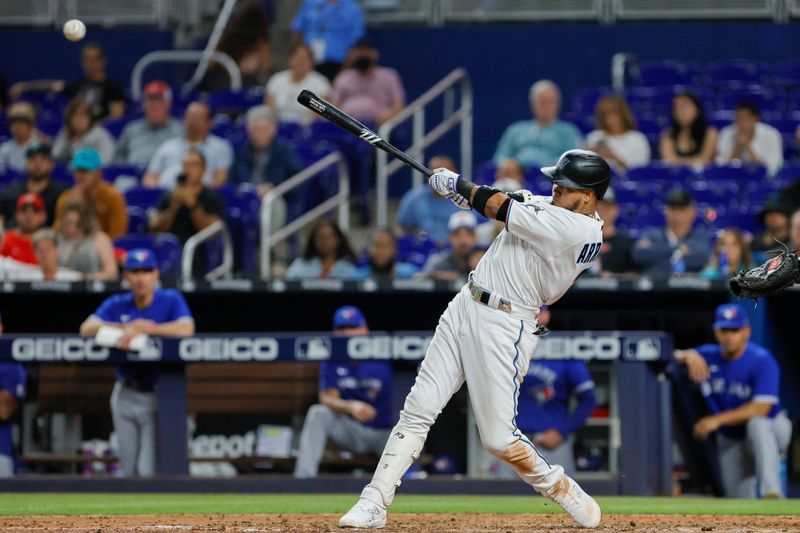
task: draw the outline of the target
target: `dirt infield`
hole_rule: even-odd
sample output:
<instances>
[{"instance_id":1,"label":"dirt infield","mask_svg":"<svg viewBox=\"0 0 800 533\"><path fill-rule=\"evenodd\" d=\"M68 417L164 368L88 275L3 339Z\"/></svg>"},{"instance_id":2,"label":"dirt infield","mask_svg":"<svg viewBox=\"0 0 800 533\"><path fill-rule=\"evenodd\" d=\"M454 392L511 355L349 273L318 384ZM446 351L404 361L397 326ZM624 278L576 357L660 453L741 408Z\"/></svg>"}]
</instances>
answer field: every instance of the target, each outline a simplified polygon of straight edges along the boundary
<instances>
[{"instance_id":1,"label":"dirt infield","mask_svg":"<svg viewBox=\"0 0 800 533\"><path fill-rule=\"evenodd\" d=\"M169 531L196 532L343 532L336 525L338 515L138 515L134 516L61 516L0 517L0 530L6 532L156 532ZM708 515L612 515L605 517L599 531L653 532L676 531L683 533L708 532L800 532L800 516L730 516ZM508 533L542 531L550 533L580 531L565 515L422 514L393 514L385 531L438 532L495 532Z\"/></svg>"}]
</instances>

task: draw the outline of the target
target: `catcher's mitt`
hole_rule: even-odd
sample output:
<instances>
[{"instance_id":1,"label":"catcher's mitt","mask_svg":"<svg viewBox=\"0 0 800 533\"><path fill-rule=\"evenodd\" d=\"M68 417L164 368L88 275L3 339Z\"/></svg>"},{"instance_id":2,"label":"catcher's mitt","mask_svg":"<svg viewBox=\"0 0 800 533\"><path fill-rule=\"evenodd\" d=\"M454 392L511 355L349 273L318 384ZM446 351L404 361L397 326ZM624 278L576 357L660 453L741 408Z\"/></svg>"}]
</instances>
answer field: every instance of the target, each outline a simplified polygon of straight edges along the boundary
<instances>
[{"instance_id":1,"label":"catcher's mitt","mask_svg":"<svg viewBox=\"0 0 800 533\"><path fill-rule=\"evenodd\" d=\"M753 298L777 294L795 283L800 282L800 262L795 251L787 251L766 261L761 265L750 270L741 272L729 280L729 288L736 297Z\"/></svg>"}]
</instances>

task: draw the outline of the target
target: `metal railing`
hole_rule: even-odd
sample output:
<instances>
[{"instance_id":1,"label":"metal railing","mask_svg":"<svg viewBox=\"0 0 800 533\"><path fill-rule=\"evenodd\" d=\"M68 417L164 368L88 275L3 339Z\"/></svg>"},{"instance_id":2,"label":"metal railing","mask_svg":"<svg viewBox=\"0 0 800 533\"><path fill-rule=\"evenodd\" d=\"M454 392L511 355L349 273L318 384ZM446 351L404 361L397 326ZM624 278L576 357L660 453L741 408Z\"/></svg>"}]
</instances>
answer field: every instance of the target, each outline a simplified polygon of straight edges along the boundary
<instances>
[{"instance_id":1,"label":"metal railing","mask_svg":"<svg viewBox=\"0 0 800 533\"><path fill-rule=\"evenodd\" d=\"M666 2L659 0L606 0L612 2L614 17L623 20L695 19L699 18L710 19L735 18L743 18L778 19L783 9L782 0L708 0L701 2L694 0L673 0Z\"/></svg>"},{"instance_id":2,"label":"metal railing","mask_svg":"<svg viewBox=\"0 0 800 533\"><path fill-rule=\"evenodd\" d=\"M204 275L207 280L214 280L228 275L232 272L234 259L233 258L233 248L230 234L224 221L220 220L212 224L193 235L184 243L181 259L181 276L183 280L191 279L192 275L195 253L199 246L217 235L221 236L223 243L223 256L222 263Z\"/></svg>"},{"instance_id":3,"label":"metal railing","mask_svg":"<svg viewBox=\"0 0 800 533\"><path fill-rule=\"evenodd\" d=\"M350 188L350 178L345 160L341 153L337 151L329 154L275 187L265 195L262 201L260 216L261 236L261 254L260 271L263 278L271 277L272 247L296 233L322 215L331 210L338 207L338 224L343 231L347 232L349 228ZM338 193L306 212L301 216L273 232L272 223L273 206L275 201L335 164L337 168L339 185Z\"/></svg>"},{"instance_id":4,"label":"metal railing","mask_svg":"<svg viewBox=\"0 0 800 533\"><path fill-rule=\"evenodd\" d=\"M413 143L406 151L417 160L424 163L425 149L460 124L461 170L468 171L472 165L472 132L473 94L470 80L465 68L456 68L422 95L381 126L377 134L384 139L389 139L396 126L412 118ZM388 182L390 177L404 165L400 160L394 159L390 161L388 153L378 150L376 154L377 161L376 170L377 224L385 227L388 217ZM444 100L443 104L444 110L442 121L426 133L425 128L425 114L427 106L441 96ZM413 185L419 185L422 181L422 176L419 172L413 171ZM459 88L460 104L458 109L453 110L457 87Z\"/></svg>"},{"instance_id":5,"label":"metal railing","mask_svg":"<svg viewBox=\"0 0 800 533\"><path fill-rule=\"evenodd\" d=\"M197 50L164 50L151 52L141 57L134 66L131 76L131 89L132 97L137 101L141 99L142 83L142 78L144 70L153 63L162 62L169 62L173 63L182 62L190 62L201 61L205 56L205 52ZM231 57L222 52L214 51L208 55L209 60L218 62L225 68L231 78L231 90L240 90L242 85L241 74L237 65Z\"/></svg>"},{"instance_id":6,"label":"metal railing","mask_svg":"<svg viewBox=\"0 0 800 533\"><path fill-rule=\"evenodd\" d=\"M226 0L220 11L199 63L191 79L184 84L181 91L186 94L196 87L202 80L207 70L209 64L231 15L238 0Z\"/></svg>"},{"instance_id":7,"label":"metal railing","mask_svg":"<svg viewBox=\"0 0 800 533\"><path fill-rule=\"evenodd\" d=\"M487 22L528 20L533 21L562 20L597 20L601 15L603 7L603 0L562 0L555 2L551 0L528 0L523 2L518 0L496 0L492 2L487 2L483 0L447 0L442 2L443 18L444 22Z\"/></svg>"}]
</instances>

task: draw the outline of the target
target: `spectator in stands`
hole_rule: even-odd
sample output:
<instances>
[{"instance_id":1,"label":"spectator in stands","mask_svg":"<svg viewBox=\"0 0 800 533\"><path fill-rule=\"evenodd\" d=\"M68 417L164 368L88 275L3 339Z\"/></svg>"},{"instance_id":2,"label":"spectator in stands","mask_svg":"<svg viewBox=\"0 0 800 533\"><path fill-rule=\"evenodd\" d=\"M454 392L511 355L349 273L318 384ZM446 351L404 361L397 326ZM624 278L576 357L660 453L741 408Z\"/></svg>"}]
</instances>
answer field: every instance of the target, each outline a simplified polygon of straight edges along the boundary
<instances>
[{"instance_id":1,"label":"spectator in stands","mask_svg":"<svg viewBox=\"0 0 800 533\"><path fill-rule=\"evenodd\" d=\"M144 117L128 123L122 131L117 144L116 155L116 160L124 163L137 164L147 164L161 144L172 138L179 137L183 134L183 129L179 121L169 115L172 104L172 92L169 86L162 81L154 80L144 86L142 107L144 112Z\"/></svg>"},{"instance_id":2,"label":"spectator in stands","mask_svg":"<svg viewBox=\"0 0 800 533\"><path fill-rule=\"evenodd\" d=\"M596 270L603 275L632 273L638 270L637 266L634 262L632 256L634 241L628 234L617 229L616 222L620 214L620 209L616 201L615 191L609 187L604 196L597 204L597 213L603 221L602 233L603 241L598 259L596 261Z\"/></svg>"},{"instance_id":3,"label":"spectator in stands","mask_svg":"<svg viewBox=\"0 0 800 533\"><path fill-rule=\"evenodd\" d=\"M16 203L16 212L15 216L17 224L16 228L8 230L3 233L0 245L0 255L24 263L34 265L38 264L32 241L33 234L42 227L46 219L45 206L43 199L39 195L32 193L26 193L19 197Z\"/></svg>"},{"instance_id":4,"label":"spectator in stands","mask_svg":"<svg viewBox=\"0 0 800 533\"><path fill-rule=\"evenodd\" d=\"M544 79L536 82L530 88L529 99L534 119L515 122L506 129L499 142L493 160L498 163L505 158L517 159L522 165L539 167L551 164L555 160L566 150L583 147L584 143L580 132L576 126L568 122L560 121L558 117L561 104L561 97L559 88L553 81Z\"/></svg>"},{"instance_id":5,"label":"spectator in stands","mask_svg":"<svg viewBox=\"0 0 800 533\"><path fill-rule=\"evenodd\" d=\"M341 65L347 57L348 51L353 44L364 35L364 21L363 12L358 2L354 0L304 0L291 24L293 45L302 42L311 48L317 63L316 70L331 80L338 74Z\"/></svg>"},{"instance_id":6,"label":"spectator in stands","mask_svg":"<svg viewBox=\"0 0 800 533\"><path fill-rule=\"evenodd\" d=\"M289 58L289 69L274 74L269 80L266 86L265 97L265 104L276 112L279 121L293 123L308 124L317 116L311 111L297 102L297 96L304 87L322 98L328 98L331 88L330 83L326 77L314 70L313 54L310 47L301 43L292 48Z\"/></svg>"},{"instance_id":7,"label":"spectator in stands","mask_svg":"<svg viewBox=\"0 0 800 533\"><path fill-rule=\"evenodd\" d=\"M12 420L25 397L26 373L22 365L15 363L1 363L0 368L0 478L12 477L17 471L17 465L14 455L13 428ZM2 323L0 323L0 333L2 333Z\"/></svg>"},{"instance_id":8,"label":"spectator in stands","mask_svg":"<svg viewBox=\"0 0 800 533\"><path fill-rule=\"evenodd\" d=\"M107 76L106 71L107 60L104 50L99 43L89 43L83 46L81 57L81 67L85 76L68 83L62 80L36 80L16 83L9 89L10 99L15 100L24 92L31 91L63 92L67 99L71 101L76 99L88 102L94 119L101 119L106 117L119 118L125 115L126 105L123 85Z\"/></svg>"},{"instance_id":9,"label":"spectator in stands","mask_svg":"<svg viewBox=\"0 0 800 533\"><path fill-rule=\"evenodd\" d=\"M108 235L97 229L97 221L85 203L70 203L64 208L61 221L61 230L58 236L58 264L63 267L69 268L82 274L85 279L110 280L118 279L117 265L112 242Z\"/></svg>"},{"instance_id":10,"label":"spectator in stands","mask_svg":"<svg viewBox=\"0 0 800 533\"><path fill-rule=\"evenodd\" d=\"M734 123L722 129L719 136L717 164L728 164L740 162L756 164L765 166L769 174L773 175L779 170L783 163L783 141L780 132L775 128L760 121L758 108L752 101L741 101L736 106Z\"/></svg>"},{"instance_id":11,"label":"spectator in stands","mask_svg":"<svg viewBox=\"0 0 800 533\"><path fill-rule=\"evenodd\" d=\"M469 258L478 243L475 231L477 224L477 219L472 212L459 210L450 217L448 225L450 249L435 254L430 257L423 268L423 273L428 279L449 280L466 279L470 272Z\"/></svg>"},{"instance_id":12,"label":"spectator in stands","mask_svg":"<svg viewBox=\"0 0 800 533\"><path fill-rule=\"evenodd\" d=\"M786 243L790 238L790 220L792 209L783 199L780 195L773 194L767 197L761 211L758 215L759 220L766 230L762 233L754 237L751 246L751 250L758 260L762 260L764 255L784 248L781 243Z\"/></svg>"},{"instance_id":13,"label":"spectator in stands","mask_svg":"<svg viewBox=\"0 0 800 533\"><path fill-rule=\"evenodd\" d=\"M178 176L173 190L164 194L160 200L155 211L150 216L148 224L150 232L167 232L176 235L183 244L196 233L225 218L225 200L221 195L204 184L203 178L206 173L206 163L203 153L199 150L191 150L183 156L183 172ZM195 275L205 274L204 250L198 248L194 261Z\"/></svg>"},{"instance_id":14,"label":"spectator in stands","mask_svg":"<svg viewBox=\"0 0 800 533\"><path fill-rule=\"evenodd\" d=\"M228 141L210 133L212 126L211 111L207 104L200 102L193 102L187 108L184 119L185 136L166 140L156 151L143 178L143 185L150 187L161 187L170 189L174 187L176 178L181 172L184 157L188 150L198 150L203 153L206 164L206 173L203 178L204 183L213 187L218 187L226 184L233 159L232 147Z\"/></svg>"},{"instance_id":15,"label":"spectator in stands","mask_svg":"<svg viewBox=\"0 0 800 533\"><path fill-rule=\"evenodd\" d=\"M391 364L385 361L360 361L356 362L322 362L320 368L319 403L311 407L306 415L301 434L294 476L300 478L309 478L318 476L319 465L328 439L332 440L337 446L352 453L380 455L396 418L392 403L392 373ZM333 320L334 335L350 336L365 335L369 333L367 322L359 309L350 305L336 309Z\"/></svg>"},{"instance_id":16,"label":"spectator in stands","mask_svg":"<svg viewBox=\"0 0 800 533\"><path fill-rule=\"evenodd\" d=\"M56 231L60 231L60 220L63 212L67 205L74 202L85 204L91 207L99 223L99 227L113 239L123 235L127 233L128 219L125 198L115 187L103 179L99 154L92 148L84 148L77 152L72 162L72 167L74 171L75 185L61 194L56 205L56 216L53 226Z\"/></svg>"},{"instance_id":17,"label":"spectator in stands","mask_svg":"<svg viewBox=\"0 0 800 533\"><path fill-rule=\"evenodd\" d=\"M707 122L703 105L697 96L691 93L683 93L673 97L670 115L670 126L660 133L659 150L662 161L677 165L687 165L697 168L702 168L712 163L716 154L718 135L718 130Z\"/></svg>"},{"instance_id":18,"label":"spectator in stands","mask_svg":"<svg viewBox=\"0 0 800 533\"><path fill-rule=\"evenodd\" d=\"M791 438L791 423L781 409L779 401L780 367L768 350L750 341L751 330L746 311L739 304L725 304L717 307L713 327L717 344L705 344L692 349L675 351L674 356L677 362L687 367L689 379L698 385L710 412L695 423L693 431L696 438L704 440L716 433L716 444L725 496L737 498L784 498L780 474L780 457L787 451Z\"/></svg>"},{"instance_id":19,"label":"spectator in stands","mask_svg":"<svg viewBox=\"0 0 800 533\"><path fill-rule=\"evenodd\" d=\"M41 228L32 237L32 242L38 264L39 271L41 278L37 277L34 279L39 279L47 281L52 280L77 281L84 278L81 273L69 268L59 266L59 245L57 235L51 228Z\"/></svg>"},{"instance_id":20,"label":"spectator in stands","mask_svg":"<svg viewBox=\"0 0 800 533\"><path fill-rule=\"evenodd\" d=\"M65 111L65 119L64 124L54 140L53 149L53 155L56 162L63 163L68 162L81 149L91 147L97 151L103 164L108 164L113 160L115 151L115 141L109 132L98 123L91 113L90 103L77 99L70 102Z\"/></svg>"},{"instance_id":21,"label":"spectator in stands","mask_svg":"<svg viewBox=\"0 0 800 533\"><path fill-rule=\"evenodd\" d=\"M124 265L124 276L131 288L130 292L110 296L80 325L80 335L85 336L95 336L102 327L116 329L120 334L115 346L127 351L133 339L140 335L168 337L189 337L195 333L195 325L191 313L182 295L176 289L158 289L159 274L154 253L148 249L135 249L128 252ZM117 369L117 380L111 398L111 407L114 429L118 436L121 472L127 477L154 475L156 466L156 445L158 402L156 390L158 374L157 367L140 364L121 364Z\"/></svg>"},{"instance_id":22,"label":"spectator in stands","mask_svg":"<svg viewBox=\"0 0 800 533\"><path fill-rule=\"evenodd\" d=\"M524 189L525 184L524 169L518 161L509 158L501 161L495 170L493 187L505 193L510 193ZM476 229L476 234L479 246L488 247L505 227L504 222L493 220L488 220L479 224Z\"/></svg>"},{"instance_id":23,"label":"spectator in stands","mask_svg":"<svg viewBox=\"0 0 800 533\"><path fill-rule=\"evenodd\" d=\"M362 120L381 125L405 107L405 95L399 73L394 69L378 65L379 53L372 41L360 40L350 50L345 69L336 76L331 92L331 100L344 111Z\"/></svg>"},{"instance_id":24,"label":"spectator in stands","mask_svg":"<svg viewBox=\"0 0 800 533\"><path fill-rule=\"evenodd\" d=\"M700 275L710 279L728 279L740 271L749 269L755 266L750 249L750 245L742 231L737 228L727 228L719 233L708 263Z\"/></svg>"},{"instance_id":25,"label":"spectator in stands","mask_svg":"<svg viewBox=\"0 0 800 533\"><path fill-rule=\"evenodd\" d=\"M390 229L383 228L372 231L367 249L367 265L359 269L359 277L367 279L369 278L381 281L390 281L394 279L410 279L417 273L418 269L415 265L398 260L398 247L396 238Z\"/></svg>"},{"instance_id":26,"label":"spectator in stands","mask_svg":"<svg viewBox=\"0 0 800 533\"><path fill-rule=\"evenodd\" d=\"M646 274L666 275L671 273L698 272L702 270L708 260L710 239L701 229L692 229L697 216L696 204L688 191L676 190L667 198L665 211L666 228L651 228L645 231L643 236L634 245L632 255L633 262Z\"/></svg>"},{"instance_id":27,"label":"spectator in stands","mask_svg":"<svg viewBox=\"0 0 800 533\"><path fill-rule=\"evenodd\" d=\"M27 180L14 182L6 186L0 193L0 227L13 227L15 223L15 214L17 201L24 193L33 193L39 195L44 201L47 216L44 225L51 226L55 218L56 203L61 194L68 188L66 184L52 180L51 176L54 166L50 145L43 144L33 148L29 149L27 153Z\"/></svg>"},{"instance_id":28,"label":"spectator in stands","mask_svg":"<svg viewBox=\"0 0 800 533\"><path fill-rule=\"evenodd\" d=\"M246 121L248 141L237 153L231 172L230 182L235 184L246 183L254 184L260 198L268 192L287 179L302 170L303 166L298 155L290 144L281 139L276 137L277 130L276 117L274 112L265 105L252 107L246 114Z\"/></svg>"},{"instance_id":29,"label":"spectator in stands","mask_svg":"<svg viewBox=\"0 0 800 533\"><path fill-rule=\"evenodd\" d=\"M262 2L255 0L239 3L220 37L216 50L230 56L237 65L241 74L243 87L256 87L263 86L273 68L273 62L269 39L269 27L270 23ZM228 89L230 85L229 73L220 65L215 63L210 65L203 85L206 90Z\"/></svg>"},{"instance_id":30,"label":"spectator in stands","mask_svg":"<svg viewBox=\"0 0 800 533\"><path fill-rule=\"evenodd\" d=\"M646 165L650 161L651 153L649 142L643 133L637 130L636 121L628 105L620 95L611 94L600 98L596 106L596 129L587 135L586 142L588 149L594 151L602 156L617 169L623 171L631 167Z\"/></svg>"},{"instance_id":31,"label":"spectator in stands","mask_svg":"<svg viewBox=\"0 0 800 533\"><path fill-rule=\"evenodd\" d=\"M291 280L310 279L354 279L358 278L358 271L354 265L355 257L347 238L337 224L327 219L320 219L312 229L302 255L293 261L286 272L286 278Z\"/></svg>"},{"instance_id":32,"label":"spectator in stands","mask_svg":"<svg viewBox=\"0 0 800 533\"><path fill-rule=\"evenodd\" d=\"M800 249L800 210L796 210L792 215L791 220L790 243L790 248L794 250Z\"/></svg>"},{"instance_id":33,"label":"spectator in stands","mask_svg":"<svg viewBox=\"0 0 800 533\"><path fill-rule=\"evenodd\" d=\"M451 215L459 210L451 201L439 195L429 187L426 182L407 191L402 198L396 216L396 223L406 233L425 232L435 243L444 244L447 238L447 224ZM444 155L436 155L429 160L428 168L446 168L457 173L457 168L452 158Z\"/></svg>"},{"instance_id":34,"label":"spectator in stands","mask_svg":"<svg viewBox=\"0 0 800 533\"><path fill-rule=\"evenodd\" d=\"M42 141L42 136L36 129L36 114L32 105L26 102L19 102L12 105L8 110L8 123L12 138L0 145L0 175L8 169L18 172L26 170L27 160L26 155L28 150L39 146Z\"/></svg>"}]
</instances>

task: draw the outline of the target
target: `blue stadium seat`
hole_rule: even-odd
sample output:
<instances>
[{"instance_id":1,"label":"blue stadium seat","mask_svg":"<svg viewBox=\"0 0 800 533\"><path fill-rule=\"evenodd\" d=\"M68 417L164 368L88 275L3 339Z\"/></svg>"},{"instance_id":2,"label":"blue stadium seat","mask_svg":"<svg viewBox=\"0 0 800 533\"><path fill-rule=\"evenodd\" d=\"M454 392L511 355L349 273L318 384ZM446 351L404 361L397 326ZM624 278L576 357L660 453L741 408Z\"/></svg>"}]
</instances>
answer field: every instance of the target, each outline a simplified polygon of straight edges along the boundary
<instances>
[{"instance_id":1,"label":"blue stadium seat","mask_svg":"<svg viewBox=\"0 0 800 533\"><path fill-rule=\"evenodd\" d=\"M768 70L764 64L758 62L745 59L733 59L728 60L713 62L709 64L707 69L710 82L714 85L719 86L762 84L769 83Z\"/></svg>"},{"instance_id":2,"label":"blue stadium seat","mask_svg":"<svg viewBox=\"0 0 800 533\"><path fill-rule=\"evenodd\" d=\"M711 182L723 182L721 181L735 182L741 185L745 185L757 182L762 183L766 181L766 170L764 166L749 165L744 166L710 166L704 169L702 173L702 179Z\"/></svg>"},{"instance_id":3,"label":"blue stadium seat","mask_svg":"<svg viewBox=\"0 0 800 533\"><path fill-rule=\"evenodd\" d=\"M722 89L719 92L715 107L721 110L734 110L739 103L743 101L751 101L756 105L760 112L765 111L773 111L778 110L784 107L784 99L778 97L775 92L761 85L750 85L745 87Z\"/></svg>"},{"instance_id":4,"label":"blue stadium seat","mask_svg":"<svg viewBox=\"0 0 800 533\"><path fill-rule=\"evenodd\" d=\"M419 267L423 266L431 254L437 251L436 243L424 234L416 234L414 235L405 235L397 237L397 260L410 263Z\"/></svg>"},{"instance_id":5,"label":"blue stadium seat","mask_svg":"<svg viewBox=\"0 0 800 533\"><path fill-rule=\"evenodd\" d=\"M638 65L638 84L642 86L653 87L658 87L676 85L693 85L698 83L701 79L700 68L696 63L692 62L673 60L664 60L644 61Z\"/></svg>"},{"instance_id":6,"label":"blue stadium seat","mask_svg":"<svg viewBox=\"0 0 800 533\"><path fill-rule=\"evenodd\" d=\"M215 190L223 196L226 206L226 223L231 234L234 250L234 266L236 270L254 275L257 271L257 253L260 233L259 228L261 202L252 185L244 184L237 187L228 184Z\"/></svg>"},{"instance_id":7,"label":"blue stadium seat","mask_svg":"<svg viewBox=\"0 0 800 533\"><path fill-rule=\"evenodd\" d=\"M695 176L694 172L691 168L683 166L676 166L657 163L652 163L649 165L627 169L626 177L629 181L638 183L651 183L670 188L675 187L682 187L690 183Z\"/></svg>"},{"instance_id":8,"label":"blue stadium seat","mask_svg":"<svg viewBox=\"0 0 800 533\"><path fill-rule=\"evenodd\" d=\"M103 176L105 180L111 183L115 183L119 178L126 178L134 182L138 185L145 171L145 167L141 165L137 165L120 163L115 163L103 167Z\"/></svg>"},{"instance_id":9,"label":"blue stadium seat","mask_svg":"<svg viewBox=\"0 0 800 533\"><path fill-rule=\"evenodd\" d=\"M299 142L305 137L306 133L305 128L300 124L292 122L279 122L278 127L277 136L288 141L292 141Z\"/></svg>"},{"instance_id":10,"label":"blue stadium seat","mask_svg":"<svg viewBox=\"0 0 800 533\"><path fill-rule=\"evenodd\" d=\"M9 184L16 181L20 181L26 179L25 173L18 172L10 168L5 168L3 172L0 172L0 183L3 187L0 190Z\"/></svg>"},{"instance_id":11,"label":"blue stadium seat","mask_svg":"<svg viewBox=\"0 0 800 533\"><path fill-rule=\"evenodd\" d=\"M37 129L51 137L55 137L61 129L63 121L63 118L59 116L53 117L39 116L37 123Z\"/></svg>"},{"instance_id":12,"label":"blue stadium seat","mask_svg":"<svg viewBox=\"0 0 800 533\"><path fill-rule=\"evenodd\" d=\"M483 185L491 185L494 181L494 177L497 167L492 160L479 164L474 170L472 178L476 184Z\"/></svg>"},{"instance_id":13,"label":"blue stadium seat","mask_svg":"<svg viewBox=\"0 0 800 533\"><path fill-rule=\"evenodd\" d=\"M800 60L792 60L779 63L773 68L773 78L775 86L788 88L789 87L800 87Z\"/></svg>"},{"instance_id":14,"label":"blue stadium seat","mask_svg":"<svg viewBox=\"0 0 800 533\"><path fill-rule=\"evenodd\" d=\"M125 126L136 118L130 116L126 116L115 119L109 119L104 121L102 125L115 139L119 139L120 136Z\"/></svg>"},{"instance_id":15,"label":"blue stadium seat","mask_svg":"<svg viewBox=\"0 0 800 533\"><path fill-rule=\"evenodd\" d=\"M784 165L777 173L774 178L773 181L776 188L782 188L792 184L800 179L800 164L796 163L794 164L790 163Z\"/></svg>"},{"instance_id":16,"label":"blue stadium seat","mask_svg":"<svg viewBox=\"0 0 800 533\"><path fill-rule=\"evenodd\" d=\"M178 278L180 274L180 268L182 245L176 236L168 233L152 234L126 235L114 239L114 247L129 250L143 247L152 249L156 257L156 260L163 279L173 280Z\"/></svg>"},{"instance_id":17,"label":"blue stadium seat","mask_svg":"<svg viewBox=\"0 0 800 533\"><path fill-rule=\"evenodd\" d=\"M234 128L233 122L230 116L225 114L215 114L213 117L213 123L211 133L220 137L227 138L231 133Z\"/></svg>"},{"instance_id":18,"label":"blue stadium seat","mask_svg":"<svg viewBox=\"0 0 800 533\"><path fill-rule=\"evenodd\" d=\"M573 98L573 112L585 115L593 115L597 101L603 96L615 93L614 89L610 87L600 87L596 88L584 88L576 91Z\"/></svg>"},{"instance_id":19,"label":"blue stadium seat","mask_svg":"<svg viewBox=\"0 0 800 533\"><path fill-rule=\"evenodd\" d=\"M214 113L227 113L238 114L246 112L249 108L263 103L264 99L264 91L263 87L255 87L250 89L234 90L220 90L209 93L207 102Z\"/></svg>"},{"instance_id":20,"label":"blue stadium seat","mask_svg":"<svg viewBox=\"0 0 800 533\"><path fill-rule=\"evenodd\" d=\"M166 189L139 187L124 192L127 205L141 208L145 210L156 207L163 195L167 192Z\"/></svg>"},{"instance_id":21,"label":"blue stadium seat","mask_svg":"<svg viewBox=\"0 0 800 533\"><path fill-rule=\"evenodd\" d=\"M21 94L19 100L33 104L37 109L39 116L56 117L60 119L63 115L63 111L67 104L67 98L61 93L56 93L36 91L29 91Z\"/></svg>"},{"instance_id":22,"label":"blue stadium seat","mask_svg":"<svg viewBox=\"0 0 800 533\"><path fill-rule=\"evenodd\" d=\"M64 183L70 186L74 185L74 177L72 171L67 164L56 164L50 177L55 181Z\"/></svg>"},{"instance_id":23,"label":"blue stadium seat","mask_svg":"<svg viewBox=\"0 0 800 533\"><path fill-rule=\"evenodd\" d=\"M143 234L147 233L148 222L147 217L147 211L141 207L128 205L126 208L128 215L128 225L127 234Z\"/></svg>"},{"instance_id":24,"label":"blue stadium seat","mask_svg":"<svg viewBox=\"0 0 800 533\"><path fill-rule=\"evenodd\" d=\"M719 230L729 228L735 228L752 233L757 233L763 229L756 216L750 213L732 212L719 214L711 223L712 227Z\"/></svg>"}]
</instances>

